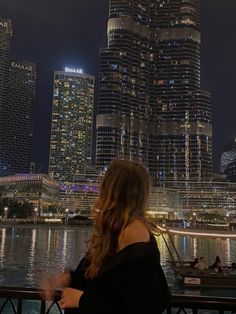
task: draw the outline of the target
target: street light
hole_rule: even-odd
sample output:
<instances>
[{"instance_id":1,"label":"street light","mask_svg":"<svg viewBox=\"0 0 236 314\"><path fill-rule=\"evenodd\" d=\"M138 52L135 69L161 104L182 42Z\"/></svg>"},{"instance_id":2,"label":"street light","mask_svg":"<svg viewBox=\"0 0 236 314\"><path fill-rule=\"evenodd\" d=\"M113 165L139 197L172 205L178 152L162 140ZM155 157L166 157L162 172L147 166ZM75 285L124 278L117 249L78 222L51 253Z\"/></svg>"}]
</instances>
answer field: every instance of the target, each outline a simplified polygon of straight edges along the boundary
<instances>
[{"instance_id":1,"label":"street light","mask_svg":"<svg viewBox=\"0 0 236 314\"><path fill-rule=\"evenodd\" d=\"M7 222L8 208L9 207L5 207L4 210L4 222Z\"/></svg>"},{"instance_id":2,"label":"street light","mask_svg":"<svg viewBox=\"0 0 236 314\"><path fill-rule=\"evenodd\" d=\"M36 206L34 209L34 223L37 224L38 208Z\"/></svg>"}]
</instances>

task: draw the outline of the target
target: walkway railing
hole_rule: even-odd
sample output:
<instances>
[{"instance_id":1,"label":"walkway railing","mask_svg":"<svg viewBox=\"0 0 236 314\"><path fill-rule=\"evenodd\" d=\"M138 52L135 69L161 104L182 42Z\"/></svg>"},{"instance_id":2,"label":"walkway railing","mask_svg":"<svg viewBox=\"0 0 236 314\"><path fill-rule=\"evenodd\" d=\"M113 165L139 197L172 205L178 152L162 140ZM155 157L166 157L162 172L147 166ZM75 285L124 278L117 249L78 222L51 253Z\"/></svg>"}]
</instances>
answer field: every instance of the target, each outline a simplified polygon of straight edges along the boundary
<instances>
[{"instance_id":1,"label":"walkway railing","mask_svg":"<svg viewBox=\"0 0 236 314\"><path fill-rule=\"evenodd\" d=\"M49 304L41 299L41 291L39 290L27 288L0 287L0 314L8 313L20 314L29 313L29 309L25 310L27 306L35 310L31 312L41 314L61 314L63 313L58 303L60 296L60 292L58 291L55 298L55 301ZM173 294L171 298L171 304L167 311L167 314L191 314L211 313L211 310L218 314L230 314L236 314L236 298L207 297L199 296L190 296ZM27 304L28 301L32 302Z\"/></svg>"},{"instance_id":2,"label":"walkway railing","mask_svg":"<svg viewBox=\"0 0 236 314\"><path fill-rule=\"evenodd\" d=\"M197 296L192 296L173 294L171 300L171 304L168 310L167 309L167 314L174 314L172 313L181 314L186 314L193 313L191 314L209 313L214 310L214 314L223 314L227 312L227 314L231 313L232 314L236 314L236 298L213 297Z\"/></svg>"},{"instance_id":3,"label":"walkway railing","mask_svg":"<svg viewBox=\"0 0 236 314\"><path fill-rule=\"evenodd\" d=\"M54 302L46 302L41 299L42 291L40 290L28 288L8 287L0 287L0 314L24 314L25 312L29 313L29 307L35 310L31 312L36 313L36 309L38 314L52 314L56 313L59 314L63 314L58 302L60 299L60 290L56 294ZM33 301L30 303L27 301Z\"/></svg>"}]
</instances>

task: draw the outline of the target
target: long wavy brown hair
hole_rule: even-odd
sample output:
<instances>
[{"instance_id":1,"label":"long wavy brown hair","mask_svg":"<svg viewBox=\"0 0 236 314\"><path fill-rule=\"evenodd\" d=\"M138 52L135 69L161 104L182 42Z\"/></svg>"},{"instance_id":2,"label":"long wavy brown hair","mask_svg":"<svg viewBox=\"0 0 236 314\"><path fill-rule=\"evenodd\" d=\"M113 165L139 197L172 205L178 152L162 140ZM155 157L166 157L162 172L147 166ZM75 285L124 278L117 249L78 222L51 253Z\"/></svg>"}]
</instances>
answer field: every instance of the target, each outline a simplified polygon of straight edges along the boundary
<instances>
[{"instance_id":1,"label":"long wavy brown hair","mask_svg":"<svg viewBox=\"0 0 236 314\"><path fill-rule=\"evenodd\" d=\"M147 206L150 187L150 178L146 169L140 163L126 160L114 160L111 164L101 184L100 195L95 205L97 212L95 222L95 229L91 239L90 246L87 255L89 263L86 274L87 278L94 278L98 274L101 267L107 260L115 255L119 250L119 236L122 230L131 222L135 219L139 219L145 221L145 210Z\"/></svg>"}]
</instances>

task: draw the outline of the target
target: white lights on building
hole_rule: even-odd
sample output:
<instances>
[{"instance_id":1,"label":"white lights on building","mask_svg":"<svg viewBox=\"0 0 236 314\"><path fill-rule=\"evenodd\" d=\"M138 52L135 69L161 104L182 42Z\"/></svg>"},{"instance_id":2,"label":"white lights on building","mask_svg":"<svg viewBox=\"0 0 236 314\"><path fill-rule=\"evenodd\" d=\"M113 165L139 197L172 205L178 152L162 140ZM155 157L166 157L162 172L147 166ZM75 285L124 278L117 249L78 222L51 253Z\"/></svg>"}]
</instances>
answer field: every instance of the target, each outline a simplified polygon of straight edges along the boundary
<instances>
[{"instance_id":1,"label":"white lights on building","mask_svg":"<svg viewBox=\"0 0 236 314\"><path fill-rule=\"evenodd\" d=\"M65 72L66 72L72 73L83 74L83 70L81 69L66 67L65 68Z\"/></svg>"}]
</instances>

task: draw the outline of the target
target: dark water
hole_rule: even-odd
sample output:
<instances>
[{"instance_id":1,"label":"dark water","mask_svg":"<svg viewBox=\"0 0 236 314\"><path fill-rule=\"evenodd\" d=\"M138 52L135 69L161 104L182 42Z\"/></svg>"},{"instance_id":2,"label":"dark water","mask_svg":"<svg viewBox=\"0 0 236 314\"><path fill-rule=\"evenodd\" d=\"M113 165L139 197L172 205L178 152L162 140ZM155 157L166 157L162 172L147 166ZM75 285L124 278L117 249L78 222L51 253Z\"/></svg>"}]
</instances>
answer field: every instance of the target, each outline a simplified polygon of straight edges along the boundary
<instances>
[{"instance_id":1,"label":"dark water","mask_svg":"<svg viewBox=\"0 0 236 314\"><path fill-rule=\"evenodd\" d=\"M79 261L86 251L87 241L91 233L91 229L87 228L39 227L2 227L0 230L0 286L9 286L38 287L42 277L59 272L66 268L75 268ZM209 263L212 264L216 255L220 256L224 264L229 264L233 261L236 261L236 241L228 239L211 239L177 235L173 237L175 245L182 259L191 260L196 256L205 256ZM157 237L158 244L161 254L161 260L170 285L174 291L187 294L232 296L236 296L236 292L228 290L182 290L175 282L174 277L169 264L170 257L164 241L161 237ZM170 246L170 242L167 237L166 239Z\"/></svg>"}]
</instances>

